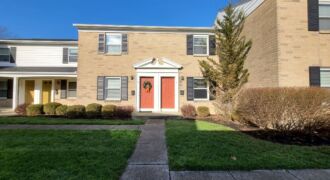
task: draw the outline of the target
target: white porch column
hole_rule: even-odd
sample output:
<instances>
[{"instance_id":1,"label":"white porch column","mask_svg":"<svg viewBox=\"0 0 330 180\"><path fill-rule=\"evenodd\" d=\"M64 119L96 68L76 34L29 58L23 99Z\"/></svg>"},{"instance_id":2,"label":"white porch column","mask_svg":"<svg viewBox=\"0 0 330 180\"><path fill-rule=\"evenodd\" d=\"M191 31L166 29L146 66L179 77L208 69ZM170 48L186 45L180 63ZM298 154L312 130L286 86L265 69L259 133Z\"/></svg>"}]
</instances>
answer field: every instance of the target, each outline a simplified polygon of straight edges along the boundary
<instances>
[{"instance_id":1,"label":"white porch column","mask_svg":"<svg viewBox=\"0 0 330 180\"><path fill-rule=\"evenodd\" d=\"M13 95L12 104L12 108L13 110L17 107L18 103L18 77L14 77L13 80Z\"/></svg>"}]
</instances>

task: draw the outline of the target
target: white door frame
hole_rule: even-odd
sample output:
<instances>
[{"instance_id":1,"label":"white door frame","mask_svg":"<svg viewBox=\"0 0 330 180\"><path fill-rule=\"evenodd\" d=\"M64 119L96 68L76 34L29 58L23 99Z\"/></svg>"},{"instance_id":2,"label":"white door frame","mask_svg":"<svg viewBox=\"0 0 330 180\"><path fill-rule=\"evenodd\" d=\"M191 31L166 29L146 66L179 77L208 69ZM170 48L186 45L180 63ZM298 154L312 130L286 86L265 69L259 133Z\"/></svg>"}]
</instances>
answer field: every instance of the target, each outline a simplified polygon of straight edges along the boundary
<instances>
[{"instance_id":1,"label":"white door frame","mask_svg":"<svg viewBox=\"0 0 330 180\"><path fill-rule=\"evenodd\" d=\"M137 93L136 94L136 106L138 111L142 111L163 112L178 112L179 108L179 79L178 70L175 70L178 72L174 72L171 70L172 72L165 72L169 70L163 70L157 69L159 70L153 70L153 72L149 68L148 70L149 72L138 71L137 73L136 84L136 89ZM140 108L140 81L141 77L153 77L154 79L154 108L152 109L144 109ZM162 109L161 106L161 78L163 77L173 77L175 80L175 107L172 109Z\"/></svg>"}]
</instances>

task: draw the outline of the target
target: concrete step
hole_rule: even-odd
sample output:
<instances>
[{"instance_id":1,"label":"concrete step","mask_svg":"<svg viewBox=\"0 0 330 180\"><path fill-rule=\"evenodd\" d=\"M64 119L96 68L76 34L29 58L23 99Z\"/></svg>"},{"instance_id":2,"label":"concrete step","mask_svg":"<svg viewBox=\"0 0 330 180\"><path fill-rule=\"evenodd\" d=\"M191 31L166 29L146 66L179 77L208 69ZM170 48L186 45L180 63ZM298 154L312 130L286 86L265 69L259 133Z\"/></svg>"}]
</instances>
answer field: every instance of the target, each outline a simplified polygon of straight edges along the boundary
<instances>
[{"instance_id":1,"label":"concrete step","mask_svg":"<svg viewBox=\"0 0 330 180\"><path fill-rule=\"evenodd\" d=\"M132 114L132 118L135 119L143 120L147 120L164 119L180 119L181 117L181 115L177 113L160 113L144 112L136 112Z\"/></svg>"}]
</instances>

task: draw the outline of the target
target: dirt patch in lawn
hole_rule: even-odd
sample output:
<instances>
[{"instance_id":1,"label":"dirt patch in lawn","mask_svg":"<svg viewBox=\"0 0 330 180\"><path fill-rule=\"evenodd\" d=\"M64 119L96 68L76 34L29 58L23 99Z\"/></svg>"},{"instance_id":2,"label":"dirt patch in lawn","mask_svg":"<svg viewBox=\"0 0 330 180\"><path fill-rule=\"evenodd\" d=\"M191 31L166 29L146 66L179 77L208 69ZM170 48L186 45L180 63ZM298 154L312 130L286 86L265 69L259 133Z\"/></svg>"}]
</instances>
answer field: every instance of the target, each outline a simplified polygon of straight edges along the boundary
<instances>
[{"instance_id":1,"label":"dirt patch in lawn","mask_svg":"<svg viewBox=\"0 0 330 180\"><path fill-rule=\"evenodd\" d=\"M204 118L203 121L206 121L224 125L251 136L255 138L269 141L277 143L292 145L311 146L315 146L330 145L330 130L325 130L309 134L298 131L294 131L284 132L273 130L268 130L262 129L248 125L233 121L225 120L223 118L215 117L211 117L209 118Z\"/></svg>"}]
</instances>

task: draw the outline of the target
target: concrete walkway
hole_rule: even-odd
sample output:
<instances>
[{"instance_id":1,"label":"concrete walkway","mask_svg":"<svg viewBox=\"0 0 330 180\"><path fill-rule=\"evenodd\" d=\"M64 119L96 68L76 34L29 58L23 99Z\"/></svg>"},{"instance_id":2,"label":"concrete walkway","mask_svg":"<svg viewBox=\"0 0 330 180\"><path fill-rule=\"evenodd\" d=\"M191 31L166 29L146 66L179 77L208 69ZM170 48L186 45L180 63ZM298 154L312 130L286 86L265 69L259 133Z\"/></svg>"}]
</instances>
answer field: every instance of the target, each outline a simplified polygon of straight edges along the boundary
<instances>
[{"instance_id":1,"label":"concrete walkway","mask_svg":"<svg viewBox=\"0 0 330 180\"><path fill-rule=\"evenodd\" d=\"M133 154L129 160L128 165L126 169L121 178L123 180L167 180L170 178L169 173L168 161L165 134L165 120L148 120L142 128L142 132L140 137L137 143L136 148Z\"/></svg>"},{"instance_id":2,"label":"concrete walkway","mask_svg":"<svg viewBox=\"0 0 330 180\"><path fill-rule=\"evenodd\" d=\"M3 129L26 129L45 130L140 130L143 125L0 125L0 130Z\"/></svg>"}]
</instances>

